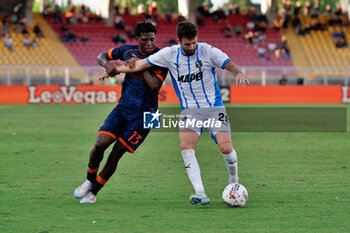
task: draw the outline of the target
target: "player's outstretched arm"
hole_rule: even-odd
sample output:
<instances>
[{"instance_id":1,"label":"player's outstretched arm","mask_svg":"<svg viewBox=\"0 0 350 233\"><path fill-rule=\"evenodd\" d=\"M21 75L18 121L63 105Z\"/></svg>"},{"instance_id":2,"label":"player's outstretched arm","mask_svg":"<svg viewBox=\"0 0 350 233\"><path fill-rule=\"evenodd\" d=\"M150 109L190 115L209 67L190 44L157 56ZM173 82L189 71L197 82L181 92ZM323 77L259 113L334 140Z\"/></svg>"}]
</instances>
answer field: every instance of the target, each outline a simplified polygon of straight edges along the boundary
<instances>
[{"instance_id":1,"label":"player's outstretched arm","mask_svg":"<svg viewBox=\"0 0 350 233\"><path fill-rule=\"evenodd\" d=\"M243 72L240 67L233 62L231 61L230 61L225 65L225 69L229 71L235 76L236 80L236 85L243 85L248 84L250 83L246 76Z\"/></svg>"},{"instance_id":2,"label":"player's outstretched arm","mask_svg":"<svg viewBox=\"0 0 350 233\"><path fill-rule=\"evenodd\" d=\"M108 51L107 51L100 53L97 57L97 61L100 66L104 67L108 76L112 77L118 74L118 73L115 69L115 65L111 62L108 59Z\"/></svg>"},{"instance_id":3,"label":"player's outstretched arm","mask_svg":"<svg viewBox=\"0 0 350 233\"><path fill-rule=\"evenodd\" d=\"M148 63L146 59L141 59L143 60L137 60L134 64L134 66L126 65L119 66L115 68L117 72L122 73L129 73L142 71L151 67L152 67L152 65Z\"/></svg>"}]
</instances>

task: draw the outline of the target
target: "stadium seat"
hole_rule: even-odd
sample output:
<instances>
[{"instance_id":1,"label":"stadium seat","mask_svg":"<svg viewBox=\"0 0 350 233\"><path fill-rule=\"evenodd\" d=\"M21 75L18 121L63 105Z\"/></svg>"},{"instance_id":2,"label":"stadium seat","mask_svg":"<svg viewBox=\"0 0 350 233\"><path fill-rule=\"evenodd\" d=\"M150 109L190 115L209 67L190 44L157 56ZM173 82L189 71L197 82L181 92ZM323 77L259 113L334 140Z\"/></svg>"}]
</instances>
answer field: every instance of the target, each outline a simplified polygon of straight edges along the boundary
<instances>
[{"instance_id":1,"label":"stadium seat","mask_svg":"<svg viewBox=\"0 0 350 233\"><path fill-rule=\"evenodd\" d=\"M221 27L218 27L218 22L211 19L204 19L204 27L199 27L199 42L205 42L221 49L228 54L232 58L241 56L242 53L249 58L247 59L237 59L239 65L244 66L252 65L277 66L294 66L290 59L286 60L282 58L276 59L271 59L274 61L265 61L262 63L261 59L258 58L256 50L252 45L244 43L243 36L238 37L226 38L222 35ZM69 30L73 31L77 36L78 38L86 32L90 35L90 41L88 42L88 46L82 46L82 42L74 43L65 43L68 49L80 64L86 66L96 66L96 55L100 52L116 46L112 41L112 38L115 33L126 33L113 27L108 27L100 23L86 24L79 23L75 26L69 24ZM169 40L173 38L177 38L176 33L176 22L159 22L157 28L158 32L157 39L157 45L161 48L167 46ZM268 29L266 35L267 43L271 42L279 44L281 36L279 32L272 29ZM248 21L248 19L239 15L232 15L227 17L232 27L234 27L238 24L245 25ZM134 26L136 22L142 20L142 16L127 15L123 15L126 25ZM60 25L55 24L51 19L46 19L59 36L62 34ZM80 50L86 51L83 56L81 55ZM136 43L135 40L130 43ZM243 29L243 34L246 32Z\"/></svg>"}]
</instances>

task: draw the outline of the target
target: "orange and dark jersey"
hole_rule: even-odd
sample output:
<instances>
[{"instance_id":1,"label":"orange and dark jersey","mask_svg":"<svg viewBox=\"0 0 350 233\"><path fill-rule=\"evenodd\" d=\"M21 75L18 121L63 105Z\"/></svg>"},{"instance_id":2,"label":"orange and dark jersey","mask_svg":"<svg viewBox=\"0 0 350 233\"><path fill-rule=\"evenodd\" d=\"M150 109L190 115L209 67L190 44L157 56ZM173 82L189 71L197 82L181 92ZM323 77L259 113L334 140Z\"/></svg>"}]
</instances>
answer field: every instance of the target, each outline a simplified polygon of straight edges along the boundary
<instances>
[{"instance_id":1,"label":"orange and dark jersey","mask_svg":"<svg viewBox=\"0 0 350 233\"><path fill-rule=\"evenodd\" d=\"M122 87L122 94L118 105L134 109L143 110L153 110L157 109L158 105L158 91L153 91L147 84L143 76L143 72L137 72L133 73L127 73L123 82ZM118 60L126 61L134 57L142 59L146 58L150 55L156 53L160 49L156 47L150 54L143 54L139 49L139 45L129 45L127 44L120 47L115 48L108 51L108 60ZM163 82L167 74L168 69L156 66L149 69L152 73Z\"/></svg>"}]
</instances>

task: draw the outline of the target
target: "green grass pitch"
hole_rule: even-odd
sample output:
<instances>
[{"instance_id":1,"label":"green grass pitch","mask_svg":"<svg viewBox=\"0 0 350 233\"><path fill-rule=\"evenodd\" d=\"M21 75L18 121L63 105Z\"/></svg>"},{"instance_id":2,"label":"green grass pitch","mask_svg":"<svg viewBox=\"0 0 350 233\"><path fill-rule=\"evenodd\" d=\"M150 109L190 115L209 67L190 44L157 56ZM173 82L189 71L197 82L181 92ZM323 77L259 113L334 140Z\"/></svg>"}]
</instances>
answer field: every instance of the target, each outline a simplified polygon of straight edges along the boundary
<instances>
[{"instance_id":1,"label":"green grass pitch","mask_svg":"<svg viewBox=\"0 0 350 233\"><path fill-rule=\"evenodd\" d=\"M207 194L211 199L209 206L192 206L187 199L193 191L185 171L179 148L178 133L151 133L134 155L128 153L121 159L117 171L98 195L96 205L82 205L73 196L73 190L85 180L89 152L94 143L97 130L109 112L113 109L114 105L0 105L0 232L160 232L312 232L350 232L350 133L312 133L233 133L233 143L238 154L240 182L246 187L249 193L249 199L245 208L227 208L221 198L221 193L227 182L227 174L223 159L218 149L207 133L203 134L197 147L197 156ZM347 108L349 126L350 105L341 105Z\"/></svg>"}]
</instances>

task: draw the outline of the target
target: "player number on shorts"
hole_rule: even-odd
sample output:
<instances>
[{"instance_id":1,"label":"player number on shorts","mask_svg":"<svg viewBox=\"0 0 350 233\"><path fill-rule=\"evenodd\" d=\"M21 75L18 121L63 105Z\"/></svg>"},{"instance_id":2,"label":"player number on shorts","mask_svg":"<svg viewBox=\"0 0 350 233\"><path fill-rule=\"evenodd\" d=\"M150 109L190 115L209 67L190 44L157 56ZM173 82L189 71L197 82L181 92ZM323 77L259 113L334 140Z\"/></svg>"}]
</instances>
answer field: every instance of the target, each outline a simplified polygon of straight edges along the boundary
<instances>
[{"instance_id":1,"label":"player number on shorts","mask_svg":"<svg viewBox=\"0 0 350 233\"><path fill-rule=\"evenodd\" d=\"M142 139L142 136L136 133L138 132L134 131L134 134L127 140L134 145L135 145L140 141L138 140Z\"/></svg>"},{"instance_id":2,"label":"player number on shorts","mask_svg":"<svg viewBox=\"0 0 350 233\"><path fill-rule=\"evenodd\" d=\"M223 113L219 113L218 116L220 117L217 119L224 123L228 123L228 116L227 115Z\"/></svg>"}]
</instances>

